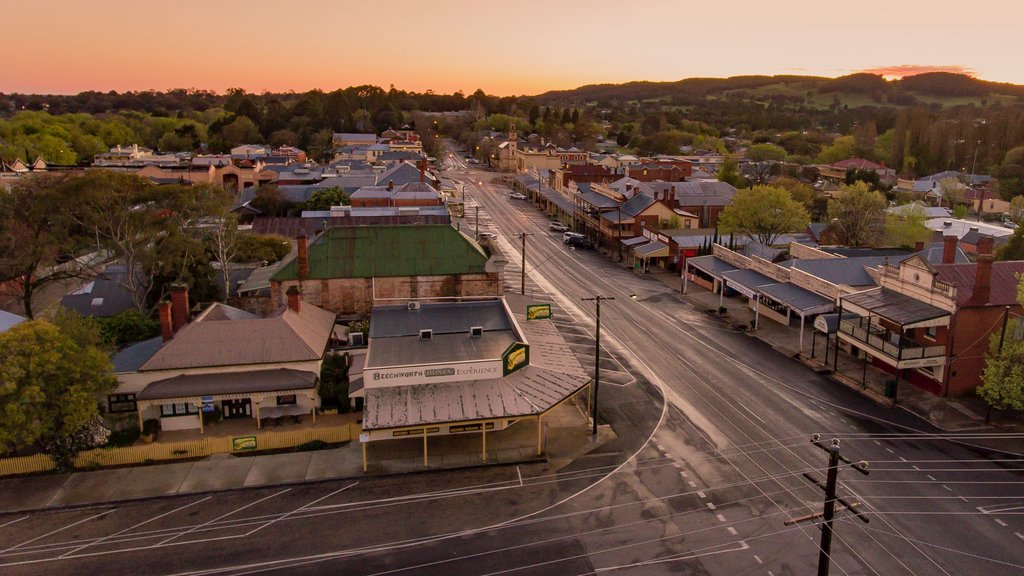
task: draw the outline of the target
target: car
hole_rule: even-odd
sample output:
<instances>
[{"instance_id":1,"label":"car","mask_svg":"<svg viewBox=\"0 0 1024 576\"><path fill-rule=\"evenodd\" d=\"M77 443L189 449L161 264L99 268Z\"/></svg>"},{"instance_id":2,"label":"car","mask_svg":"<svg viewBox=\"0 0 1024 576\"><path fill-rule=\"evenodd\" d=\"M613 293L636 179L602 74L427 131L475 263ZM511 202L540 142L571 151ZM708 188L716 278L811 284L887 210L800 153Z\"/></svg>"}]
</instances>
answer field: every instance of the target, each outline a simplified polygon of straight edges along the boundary
<instances>
[{"instance_id":1,"label":"car","mask_svg":"<svg viewBox=\"0 0 1024 576\"><path fill-rule=\"evenodd\" d=\"M564 232L568 230L568 227L564 224L558 221L553 221L549 223L549 230L559 232Z\"/></svg>"},{"instance_id":2,"label":"car","mask_svg":"<svg viewBox=\"0 0 1024 576\"><path fill-rule=\"evenodd\" d=\"M508 195L510 199L522 200L526 200L527 196L524 194L520 192L512 192Z\"/></svg>"},{"instance_id":3,"label":"car","mask_svg":"<svg viewBox=\"0 0 1024 576\"><path fill-rule=\"evenodd\" d=\"M477 239L480 240L486 239L491 240L498 238L495 233L485 232L481 232L477 234Z\"/></svg>"},{"instance_id":4,"label":"car","mask_svg":"<svg viewBox=\"0 0 1024 576\"><path fill-rule=\"evenodd\" d=\"M1017 223L1011 220L1004 220L1002 224L1005 227L1011 229L1016 229L1020 226Z\"/></svg>"},{"instance_id":5,"label":"car","mask_svg":"<svg viewBox=\"0 0 1024 576\"><path fill-rule=\"evenodd\" d=\"M578 233L569 231L565 231L563 234L563 243L568 244L569 240L574 237L583 238L583 234Z\"/></svg>"},{"instance_id":6,"label":"car","mask_svg":"<svg viewBox=\"0 0 1024 576\"><path fill-rule=\"evenodd\" d=\"M569 247L573 248L586 249L592 249L593 245L591 241L585 237L581 236L574 236L569 239L566 243Z\"/></svg>"}]
</instances>

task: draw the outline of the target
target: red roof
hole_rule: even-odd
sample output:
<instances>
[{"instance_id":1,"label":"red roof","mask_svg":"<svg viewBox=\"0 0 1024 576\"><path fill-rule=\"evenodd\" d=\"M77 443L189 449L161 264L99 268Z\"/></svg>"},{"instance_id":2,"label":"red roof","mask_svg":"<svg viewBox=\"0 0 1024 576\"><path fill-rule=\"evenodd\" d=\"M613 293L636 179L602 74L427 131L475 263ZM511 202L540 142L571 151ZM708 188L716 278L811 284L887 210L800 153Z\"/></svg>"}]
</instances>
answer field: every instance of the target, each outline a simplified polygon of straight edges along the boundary
<instances>
[{"instance_id":1,"label":"red roof","mask_svg":"<svg viewBox=\"0 0 1024 576\"><path fill-rule=\"evenodd\" d=\"M881 170L885 169L885 166L879 164L862 158L851 158L839 161L838 161L831 164L832 167L846 169L852 168L866 170Z\"/></svg>"},{"instance_id":2,"label":"red roof","mask_svg":"<svg viewBox=\"0 0 1024 576\"><path fill-rule=\"evenodd\" d=\"M971 298L973 294L976 277L976 263L954 264L940 264L934 266L939 279L957 288L957 306L977 305L998 306L1017 305L1016 297L1018 281L1017 275L1024 273L1024 261L1002 261L993 263L989 301L985 303L972 302Z\"/></svg>"}]
</instances>

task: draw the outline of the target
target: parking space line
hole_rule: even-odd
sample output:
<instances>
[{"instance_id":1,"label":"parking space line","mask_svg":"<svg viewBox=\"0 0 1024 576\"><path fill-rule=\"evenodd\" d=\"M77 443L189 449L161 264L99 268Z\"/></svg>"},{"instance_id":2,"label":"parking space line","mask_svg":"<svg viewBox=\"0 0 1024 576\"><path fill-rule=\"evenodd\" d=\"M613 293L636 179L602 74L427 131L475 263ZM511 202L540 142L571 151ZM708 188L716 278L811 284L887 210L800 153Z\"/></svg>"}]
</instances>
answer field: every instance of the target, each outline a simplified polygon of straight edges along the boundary
<instances>
[{"instance_id":1,"label":"parking space line","mask_svg":"<svg viewBox=\"0 0 1024 576\"><path fill-rule=\"evenodd\" d=\"M279 516L260 526L244 534L245 538L256 532L290 516L324 500L357 485L358 481L351 484L310 502L283 515Z\"/></svg>"},{"instance_id":2,"label":"parking space line","mask_svg":"<svg viewBox=\"0 0 1024 576\"><path fill-rule=\"evenodd\" d=\"M1006 522L998 518L995 518L994 521L1002 527L1007 527L1008 525Z\"/></svg>"},{"instance_id":3,"label":"parking space line","mask_svg":"<svg viewBox=\"0 0 1024 576\"><path fill-rule=\"evenodd\" d=\"M208 496L199 500L190 503L167 512L143 521L130 527L80 546L61 555L57 558L65 558L70 556L79 551L91 546L96 545L104 541L127 532L134 530L139 527L154 521L208 500L213 496Z\"/></svg>"},{"instance_id":4,"label":"parking space line","mask_svg":"<svg viewBox=\"0 0 1024 576\"><path fill-rule=\"evenodd\" d=\"M245 509L290 491L292 489L288 488L250 503L217 517L202 524L197 525L184 532L177 534L158 543L154 547L164 546L173 540L186 535L206 526Z\"/></svg>"},{"instance_id":5,"label":"parking space line","mask_svg":"<svg viewBox=\"0 0 1024 576\"><path fill-rule=\"evenodd\" d=\"M0 524L0 528L2 528L23 520L29 518L29 516L23 516L25 517L18 518L14 520L7 522L3 524Z\"/></svg>"},{"instance_id":6,"label":"parking space line","mask_svg":"<svg viewBox=\"0 0 1024 576\"><path fill-rule=\"evenodd\" d=\"M118 509L114 508L62 527L37 537L31 539L16 545L0 551L0 556L21 547L75 526L91 520L96 519L111 513Z\"/></svg>"}]
</instances>

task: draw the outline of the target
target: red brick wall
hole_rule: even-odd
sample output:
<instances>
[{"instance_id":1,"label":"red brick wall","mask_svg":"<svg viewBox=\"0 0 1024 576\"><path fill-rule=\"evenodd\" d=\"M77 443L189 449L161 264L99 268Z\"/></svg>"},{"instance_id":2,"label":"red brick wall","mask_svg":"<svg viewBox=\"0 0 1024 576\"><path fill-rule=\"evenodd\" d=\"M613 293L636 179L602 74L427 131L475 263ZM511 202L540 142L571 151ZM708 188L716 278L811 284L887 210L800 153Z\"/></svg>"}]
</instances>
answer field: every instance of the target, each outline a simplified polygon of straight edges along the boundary
<instances>
[{"instance_id":1,"label":"red brick wall","mask_svg":"<svg viewBox=\"0 0 1024 576\"><path fill-rule=\"evenodd\" d=\"M998 334L1002 327L1004 308L999 306L963 308L954 317L952 359L947 375L948 381L947 388L949 396L959 396L972 392L981 382L981 376L985 363L985 355L988 351L990 334ZM1013 306L1010 313L1021 313L1020 306Z\"/></svg>"}]
</instances>

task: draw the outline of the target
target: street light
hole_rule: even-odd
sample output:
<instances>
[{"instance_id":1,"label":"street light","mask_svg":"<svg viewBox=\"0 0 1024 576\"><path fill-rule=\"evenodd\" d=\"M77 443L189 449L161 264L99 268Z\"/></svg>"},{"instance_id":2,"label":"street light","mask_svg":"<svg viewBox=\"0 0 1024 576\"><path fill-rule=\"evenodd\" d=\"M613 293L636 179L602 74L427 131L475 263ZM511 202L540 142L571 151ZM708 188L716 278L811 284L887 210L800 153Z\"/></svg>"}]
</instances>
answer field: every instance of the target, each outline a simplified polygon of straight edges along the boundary
<instances>
[{"instance_id":1,"label":"street light","mask_svg":"<svg viewBox=\"0 0 1024 576\"><path fill-rule=\"evenodd\" d=\"M600 376L600 309L602 300L615 300L615 297L607 297L599 295L595 295L594 297L582 298L581 301L594 301L596 305L595 355L594 379L592 391L593 400L592 405L592 434L597 436L598 416L598 396Z\"/></svg>"}]
</instances>

